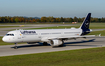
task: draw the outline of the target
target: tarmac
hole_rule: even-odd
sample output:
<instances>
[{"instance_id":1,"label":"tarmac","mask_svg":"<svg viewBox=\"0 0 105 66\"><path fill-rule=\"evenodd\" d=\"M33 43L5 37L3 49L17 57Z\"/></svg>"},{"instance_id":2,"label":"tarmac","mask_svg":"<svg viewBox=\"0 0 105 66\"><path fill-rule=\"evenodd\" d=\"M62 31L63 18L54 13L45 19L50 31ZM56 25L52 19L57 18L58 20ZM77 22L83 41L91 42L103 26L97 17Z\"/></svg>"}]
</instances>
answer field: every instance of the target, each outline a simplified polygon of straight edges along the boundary
<instances>
[{"instance_id":1,"label":"tarmac","mask_svg":"<svg viewBox=\"0 0 105 66\"><path fill-rule=\"evenodd\" d=\"M42 43L36 44L31 45L33 44L18 44L18 49L14 49L14 45L0 46L0 56L6 56L21 55L26 54L41 53L51 52L60 51L71 50L84 49L89 48L93 48L100 47L98 48L105 47L105 37L95 37L97 38L93 37L95 38L90 38L84 39L80 38L82 39L72 40L65 41L65 42L63 47L56 47L52 48L50 45L46 46L43 46Z\"/></svg>"}]
</instances>

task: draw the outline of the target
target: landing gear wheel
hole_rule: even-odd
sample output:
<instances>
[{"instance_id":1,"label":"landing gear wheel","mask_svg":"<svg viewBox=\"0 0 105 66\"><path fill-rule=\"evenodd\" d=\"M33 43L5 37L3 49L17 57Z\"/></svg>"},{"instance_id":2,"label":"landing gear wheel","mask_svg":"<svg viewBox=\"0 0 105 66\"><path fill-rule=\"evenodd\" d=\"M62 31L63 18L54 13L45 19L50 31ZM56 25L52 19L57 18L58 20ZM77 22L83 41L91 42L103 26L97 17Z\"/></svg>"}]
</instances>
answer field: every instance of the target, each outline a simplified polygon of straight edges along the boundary
<instances>
[{"instance_id":1,"label":"landing gear wheel","mask_svg":"<svg viewBox=\"0 0 105 66\"><path fill-rule=\"evenodd\" d=\"M48 45L47 42L43 42L43 45L46 46Z\"/></svg>"},{"instance_id":2,"label":"landing gear wheel","mask_svg":"<svg viewBox=\"0 0 105 66\"><path fill-rule=\"evenodd\" d=\"M17 49L17 43L15 43L14 49Z\"/></svg>"},{"instance_id":3,"label":"landing gear wheel","mask_svg":"<svg viewBox=\"0 0 105 66\"><path fill-rule=\"evenodd\" d=\"M17 49L17 46L15 46L14 49Z\"/></svg>"},{"instance_id":4,"label":"landing gear wheel","mask_svg":"<svg viewBox=\"0 0 105 66\"><path fill-rule=\"evenodd\" d=\"M59 47L63 47L63 43L62 45L59 45Z\"/></svg>"}]
</instances>

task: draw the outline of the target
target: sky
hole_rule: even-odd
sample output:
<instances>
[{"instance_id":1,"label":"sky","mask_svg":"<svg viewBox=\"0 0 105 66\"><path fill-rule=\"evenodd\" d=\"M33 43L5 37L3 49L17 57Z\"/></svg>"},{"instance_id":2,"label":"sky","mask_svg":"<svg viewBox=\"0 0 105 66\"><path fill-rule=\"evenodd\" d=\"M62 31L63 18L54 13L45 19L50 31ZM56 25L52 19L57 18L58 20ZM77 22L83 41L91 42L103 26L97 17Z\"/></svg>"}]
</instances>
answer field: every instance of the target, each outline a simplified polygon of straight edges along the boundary
<instances>
[{"instance_id":1,"label":"sky","mask_svg":"<svg viewBox=\"0 0 105 66\"><path fill-rule=\"evenodd\" d=\"M19 16L34 17L41 17L45 16L47 17L51 16L56 17L76 17L74 16L79 17L85 17L88 13L92 13L92 17L99 17L97 18L105 17L105 0L0 0L0 16Z\"/></svg>"}]
</instances>

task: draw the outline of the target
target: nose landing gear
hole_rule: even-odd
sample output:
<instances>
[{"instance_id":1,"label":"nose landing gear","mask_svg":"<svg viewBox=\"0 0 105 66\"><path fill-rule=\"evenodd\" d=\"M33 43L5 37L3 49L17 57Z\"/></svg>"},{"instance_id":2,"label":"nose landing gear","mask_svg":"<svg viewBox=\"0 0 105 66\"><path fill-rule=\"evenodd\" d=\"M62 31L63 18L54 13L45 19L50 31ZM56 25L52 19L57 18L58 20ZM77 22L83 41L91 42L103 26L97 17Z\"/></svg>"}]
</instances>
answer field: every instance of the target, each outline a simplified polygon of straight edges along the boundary
<instances>
[{"instance_id":1,"label":"nose landing gear","mask_svg":"<svg viewBox=\"0 0 105 66\"><path fill-rule=\"evenodd\" d=\"M17 43L15 43L14 49L17 49Z\"/></svg>"}]
</instances>

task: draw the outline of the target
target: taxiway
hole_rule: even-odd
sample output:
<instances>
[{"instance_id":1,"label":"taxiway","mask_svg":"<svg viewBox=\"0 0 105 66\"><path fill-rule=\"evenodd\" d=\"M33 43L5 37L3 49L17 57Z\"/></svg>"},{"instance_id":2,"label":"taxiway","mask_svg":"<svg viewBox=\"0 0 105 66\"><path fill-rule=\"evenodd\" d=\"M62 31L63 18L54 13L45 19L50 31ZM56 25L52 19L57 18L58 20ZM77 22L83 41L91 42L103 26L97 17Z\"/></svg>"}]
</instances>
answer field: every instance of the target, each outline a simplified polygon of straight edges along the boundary
<instances>
[{"instance_id":1,"label":"taxiway","mask_svg":"<svg viewBox=\"0 0 105 66\"><path fill-rule=\"evenodd\" d=\"M104 47L105 47L105 37L95 37L97 38L93 38L81 39L83 38L75 40L71 40L65 41L64 46L62 47L58 47L52 48L49 44L48 46L44 46L40 43L41 44L32 44L34 45L30 44L18 44L18 49L14 49L14 45L0 46L0 56L8 56L17 55L30 54L37 53L50 52L61 51L70 50L81 49L90 48L101 47L99 48Z\"/></svg>"}]
</instances>

